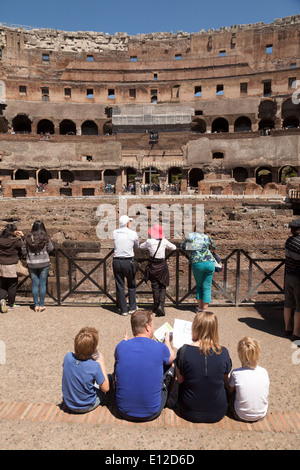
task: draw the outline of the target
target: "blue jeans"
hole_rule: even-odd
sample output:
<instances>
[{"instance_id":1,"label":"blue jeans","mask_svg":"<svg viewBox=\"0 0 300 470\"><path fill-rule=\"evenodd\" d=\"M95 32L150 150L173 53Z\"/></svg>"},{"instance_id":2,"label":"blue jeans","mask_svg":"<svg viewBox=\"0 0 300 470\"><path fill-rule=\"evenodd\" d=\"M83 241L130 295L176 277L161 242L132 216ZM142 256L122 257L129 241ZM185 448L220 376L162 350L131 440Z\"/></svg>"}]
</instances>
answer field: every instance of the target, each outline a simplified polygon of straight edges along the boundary
<instances>
[{"instance_id":1,"label":"blue jeans","mask_svg":"<svg viewBox=\"0 0 300 470\"><path fill-rule=\"evenodd\" d=\"M214 261L204 261L206 262L192 263L192 270L196 283L196 298L203 300L203 303L211 303L211 287L212 283L213 275L215 271L215 266Z\"/></svg>"},{"instance_id":2,"label":"blue jeans","mask_svg":"<svg viewBox=\"0 0 300 470\"><path fill-rule=\"evenodd\" d=\"M49 270L49 266L42 268L29 268L29 271L32 282L32 294L34 302L34 306L38 306L42 307L44 305L44 301L46 293L46 287L48 274Z\"/></svg>"}]
</instances>

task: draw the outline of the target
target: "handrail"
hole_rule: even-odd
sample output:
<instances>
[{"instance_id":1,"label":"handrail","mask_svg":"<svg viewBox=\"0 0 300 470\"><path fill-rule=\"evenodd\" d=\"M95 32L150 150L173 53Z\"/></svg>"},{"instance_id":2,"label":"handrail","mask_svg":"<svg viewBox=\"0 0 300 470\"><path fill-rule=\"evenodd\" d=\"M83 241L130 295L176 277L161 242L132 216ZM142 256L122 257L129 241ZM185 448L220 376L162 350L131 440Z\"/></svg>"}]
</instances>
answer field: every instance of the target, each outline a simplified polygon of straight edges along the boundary
<instances>
[{"instance_id":1,"label":"handrail","mask_svg":"<svg viewBox=\"0 0 300 470\"><path fill-rule=\"evenodd\" d=\"M223 272L214 274L212 286L212 305L237 306L258 303L283 302L284 297L284 270L285 262L284 258L273 258L269 257L255 258L243 249L234 249L223 258ZM102 257L88 256L82 257L71 254L61 248L56 248L51 256L51 273L48 278L47 293L47 300L56 305L63 305L83 303L95 305L116 303L115 286L112 268L113 249L109 249L106 255ZM178 307L195 303L196 293L196 287L187 253L179 248L172 252L167 252L166 258L168 262L170 273L170 284L167 290L167 304ZM141 304L152 304L152 294L150 282L146 284L143 278L147 257L137 256L136 260L137 264L136 287L137 302ZM19 280L18 295L24 302L28 296L31 300L31 282L28 276Z\"/></svg>"}]
</instances>

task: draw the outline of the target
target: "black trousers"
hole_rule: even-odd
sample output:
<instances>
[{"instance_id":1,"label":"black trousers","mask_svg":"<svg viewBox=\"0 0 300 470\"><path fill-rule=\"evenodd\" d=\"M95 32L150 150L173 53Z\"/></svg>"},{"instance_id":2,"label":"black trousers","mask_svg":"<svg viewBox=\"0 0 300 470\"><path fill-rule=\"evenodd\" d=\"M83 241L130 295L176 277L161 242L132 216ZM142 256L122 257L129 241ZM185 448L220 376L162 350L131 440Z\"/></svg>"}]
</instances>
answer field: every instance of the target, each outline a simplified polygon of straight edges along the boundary
<instances>
[{"instance_id":1,"label":"black trousers","mask_svg":"<svg viewBox=\"0 0 300 470\"><path fill-rule=\"evenodd\" d=\"M7 300L7 302L8 306L12 307L15 301L16 293L17 291L18 279L17 277L13 278L10 278L0 277L0 297L1 301L3 299Z\"/></svg>"},{"instance_id":2,"label":"black trousers","mask_svg":"<svg viewBox=\"0 0 300 470\"><path fill-rule=\"evenodd\" d=\"M163 308L165 304L166 292L166 286L159 281L157 280L151 279L151 284L153 296L154 306L155 309L159 306Z\"/></svg>"},{"instance_id":3,"label":"black trousers","mask_svg":"<svg viewBox=\"0 0 300 470\"><path fill-rule=\"evenodd\" d=\"M132 259L113 259L113 270L115 279L116 289L117 305L121 310L122 314L123 313L127 312L127 306L125 290L125 279L126 279L128 288L129 304L129 310L136 310L136 283L135 278L136 270L135 261Z\"/></svg>"}]
</instances>

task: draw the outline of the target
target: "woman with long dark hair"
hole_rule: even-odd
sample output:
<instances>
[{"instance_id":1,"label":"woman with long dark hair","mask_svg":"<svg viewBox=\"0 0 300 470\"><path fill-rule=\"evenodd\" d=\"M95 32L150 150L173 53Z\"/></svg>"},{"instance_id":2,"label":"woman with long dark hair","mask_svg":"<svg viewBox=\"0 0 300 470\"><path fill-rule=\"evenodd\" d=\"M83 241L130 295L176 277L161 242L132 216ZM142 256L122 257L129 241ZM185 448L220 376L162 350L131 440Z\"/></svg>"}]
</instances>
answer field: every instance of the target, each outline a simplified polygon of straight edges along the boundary
<instances>
[{"instance_id":1,"label":"woman with long dark hair","mask_svg":"<svg viewBox=\"0 0 300 470\"><path fill-rule=\"evenodd\" d=\"M14 224L7 224L2 232L0 236L0 303L1 313L6 313L9 308L9 310L17 307L14 302L17 290L18 281L17 272L17 265L19 261L21 248L23 243L22 239L23 233L17 230L17 226Z\"/></svg>"},{"instance_id":2,"label":"woman with long dark hair","mask_svg":"<svg viewBox=\"0 0 300 470\"><path fill-rule=\"evenodd\" d=\"M27 256L27 264L32 282L32 294L34 302L34 309L37 313L45 310L44 303L46 292L47 279L50 265L50 259L49 254L54 248L50 238L42 221L36 220L32 226L31 233L26 236L22 248L22 253Z\"/></svg>"}]
</instances>

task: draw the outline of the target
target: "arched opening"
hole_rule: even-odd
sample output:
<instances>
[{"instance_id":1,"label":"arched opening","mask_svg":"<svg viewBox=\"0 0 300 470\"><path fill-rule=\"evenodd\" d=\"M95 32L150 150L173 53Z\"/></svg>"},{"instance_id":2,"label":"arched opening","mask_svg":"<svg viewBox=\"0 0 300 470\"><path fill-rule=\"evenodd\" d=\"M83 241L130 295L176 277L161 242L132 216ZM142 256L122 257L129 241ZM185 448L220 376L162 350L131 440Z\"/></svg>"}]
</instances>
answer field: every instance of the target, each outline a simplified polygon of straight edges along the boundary
<instances>
[{"instance_id":1,"label":"arched opening","mask_svg":"<svg viewBox=\"0 0 300 470\"><path fill-rule=\"evenodd\" d=\"M229 127L228 122L225 118L218 118L214 120L212 124L212 130L213 134L215 132L219 133L222 132L227 132L229 131Z\"/></svg>"},{"instance_id":2,"label":"arched opening","mask_svg":"<svg viewBox=\"0 0 300 470\"><path fill-rule=\"evenodd\" d=\"M98 135L98 127L94 121L92 121L88 120L83 123L81 127L81 131L82 135Z\"/></svg>"},{"instance_id":3,"label":"arched opening","mask_svg":"<svg viewBox=\"0 0 300 470\"><path fill-rule=\"evenodd\" d=\"M191 123L191 131L194 132L201 133L205 133L206 131L206 124L204 120L200 118L193 118L193 119Z\"/></svg>"},{"instance_id":4,"label":"arched opening","mask_svg":"<svg viewBox=\"0 0 300 470\"><path fill-rule=\"evenodd\" d=\"M12 122L13 130L16 133L30 134L31 132L31 122L28 116L19 114L15 117Z\"/></svg>"},{"instance_id":5,"label":"arched opening","mask_svg":"<svg viewBox=\"0 0 300 470\"><path fill-rule=\"evenodd\" d=\"M107 169L107 170L104 171L104 179L105 185L109 184L110 185L115 185L116 183L117 175L115 171Z\"/></svg>"},{"instance_id":6,"label":"arched opening","mask_svg":"<svg viewBox=\"0 0 300 470\"><path fill-rule=\"evenodd\" d=\"M259 122L259 130L264 130L273 129L275 126L275 124L273 120L269 119L264 119Z\"/></svg>"},{"instance_id":7,"label":"arched opening","mask_svg":"<svg viewBox=\"0 0 300 470\"><path fill-rule=\"evenodd\" d=\"M168 176L168 183L171 184L180 184L182 180L182 169L177 167L173 167L169 169Z\"/></svg>"},{"instance_id":8,"label":"arched opening","mask_svg":"<svg viewBox=\"0 0 300 470\"><path fill-rule=\"evenodd\" d=\"M279 182L283 184L285 183L287 178L296 177L298 176L296 168L293 167L289 165L285 165L287 166L282 167L279 172Z\"/></svg>"},{"instance_id":9,"label":"arched opening","mask_svg":"<svg viewBox=\"0 0 300 470\"><path fill-rule=\"evenodd\" d=\"M15 174L15 180L25 180L29 179L29 173L27 171L20 169L18 169Z\"/></svg>"},{"instance_id":10,"label":"arched opening","mask_svg":"<svg viewBox=\"0 0 300 470\"><path fill-rule=\"evenodd\" d=\"M131 167L127 167L126 170L126 180L127 188L130 185L135 183L136 174L136 170L135 169Z\"/></svg>"},{"instance_id":11,"label":"arched opening","mask_svg":"<svg viewBox=\"0 0 300 470\"><path fill-rule=\"evenodd\" d=\"M263 187L267 184L272 182L272 173L269 167L261 167L256 170L256 183L261 186Z\"/></svg>"},{"instance_id":12,"label":"arched opening","mask_svg":"<svg viewBox=\"0 0 300 470\"><path fill-rule=\"evenodd\" d=\"M271 99L265 99L260 102L258 109L258 116L259 120L270 120L274 121L276 116L277 108L277 102Z\"/></svg>"},{"instance_id":13,"label":"arched opening","mask_svg":"<svg viewBox=\"0 0 300 470\"><path fill-rule=\"evenodd\" d=\"M44 169L41 169L38 174L38 183L41 184L48 184L49 179L52 179L52 175L51 174L48 170Z\"/></svg>"},{"instance_id":14,"label":"arched opening","mask_svg":"<svg viewBox=\"0 0 300 470\"><path fill-rule=\"evenodd\" d=\"M248 117L244 116L240 116L242 117L237 118L234 124L234 132L244 132L251 131L251 121Z\"/></svg>"},{"instance_id":15,"label":"arched opening","mask_svg":"<svg viewBox=\"0 0 300 470\"><path fill-rule=\"evenodd\" d=\"M40 121L39 121L37 125L37 133L40 134L54 134L54 125L50 120L44 119Z\"/></svg>"},{"instance_id":16,"label":"arched opening","mask_svg":"<svg viewBox=\"0 0 300 470\"><path fill-rule=\"evenodd\" d=\"M233 169L233 178L238 182L245 182L248 177L248 173L246 169L242 167L237 167Z\"/></svg>"},{"instance_id":17,"label":"arched opening","mask_svg":"<svg viewBox=\"0 0 300 470\"><path fill-rule=\"evenodd\" d=\"M204 179L204 175L203 171L199 168L195 168L191 169L188 176L189 186L190 187L194 188L198 188L198 182Z\"/></svg>"},{"instance_id":18,"label":"arched opening","mask_svg":"<svg viewBox=\"0 0 300 470\"><path fill-rule=\"evenodd\" d=\"M8 123L6 119L2 116L0 116L0 133L7 133L8 131ZM0 114L1 112L1 107L0 109Z\"/></svg>"},{"instance_id":19,"label":"arched opening","mask_svg":"<svg viewBox=\"0 0 300 470\"><path fill-rule=\"evenodd\" d=\"M292 99L290 98L289 98L282 103L282 111L281 115L283 122L283 127L286 128L296 128L299 126L300 116L300 103L293 103Z\"/></svg>"},{"instance_id":20,"label":"arched opening","mask_svg":"<svg viewBox=\"0 0 300 470\"><path fill-rule=\"evenodd\" d=\"M113 131L112 122L112 120L110 120L106 122L103 126L103 134L110 135L112 135Z\"/></svg>"},{"instance_id":21,"label":"arched opening","mask_svg":"<svg viewBox=\"0 0 300 470\"><path fill-rule=\"evenodd\" d=\"M73 121L66 119L62 121L61 122L59 126L59 133L62 135L76 135L76 125Z\"/></svg>"},{"instance_id":22,"label":"arched opening","mask_svg":"<svg viewBox=\"0 0 300 470\"><path fill-rule=\"evenodd\" d=\"M69 170L62 170L61 173L61 178L63 182L68 184L73 182L74 180L74 174Z\"/></svg>"},{"instance_id":23,"label":"arched opening","mask_svg":"<svg viewBox=\"0 0 300 470\"><path fill-rule=\"evenodd\" d=\"M145 184L155 185L159 185L159 179L160 173L158 169L154 167L149 167L144 170L145 180Z\"/></svg>"},{"instance_id":24,"label":"arched opening","mask_svg":"<svg viewBox=\"0 0 300 470\"><path fill-rule=\"evenodd\" d=\"M297 117L289 116L291 117L287 117L283 122L283 123L282 127L285 128L289 129L290 128L298 128L299 126L299 119Z\"/></svg>"}]
</instances>

